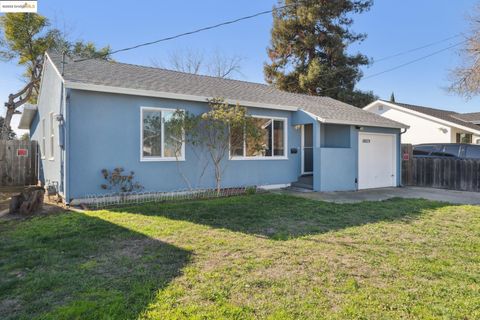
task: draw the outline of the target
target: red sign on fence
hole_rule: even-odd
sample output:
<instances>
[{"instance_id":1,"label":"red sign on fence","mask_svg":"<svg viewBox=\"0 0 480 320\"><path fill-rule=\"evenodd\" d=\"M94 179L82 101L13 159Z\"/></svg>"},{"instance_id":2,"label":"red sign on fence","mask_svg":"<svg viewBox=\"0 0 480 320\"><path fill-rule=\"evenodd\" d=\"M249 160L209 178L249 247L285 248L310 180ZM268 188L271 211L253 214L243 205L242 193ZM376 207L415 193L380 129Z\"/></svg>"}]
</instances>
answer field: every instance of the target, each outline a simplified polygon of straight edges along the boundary
<instances>
[{"instance_id":1,"label":"red sign on fence","mask_svg":"<svg viewBox=\"0 0 480 320\"><path fill-rule=\"evenodd\" d=\"M27 157L28 155L28 149L17 149L17 156L20 157Z\"/></svg>"},{"instance_id":2,"label":"red sign on fence","mask_svg":"<svg viewBox=\"0 0 480 320\"><path fill-rule=\"evenodd\" d=\"M405 161L409 161L409 154L408 153L404 153L403 156L403 160Z\"/></svg>"}]
</instances>

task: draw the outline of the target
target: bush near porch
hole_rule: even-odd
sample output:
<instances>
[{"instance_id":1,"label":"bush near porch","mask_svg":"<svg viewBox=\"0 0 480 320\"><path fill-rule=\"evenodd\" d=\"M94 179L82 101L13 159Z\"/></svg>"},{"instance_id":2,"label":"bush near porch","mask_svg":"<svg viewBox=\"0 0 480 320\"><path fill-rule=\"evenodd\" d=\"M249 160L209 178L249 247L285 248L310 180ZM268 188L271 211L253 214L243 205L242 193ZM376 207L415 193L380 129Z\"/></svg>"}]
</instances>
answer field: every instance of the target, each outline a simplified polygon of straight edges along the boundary
<instances>
[{"instance_id":1,"label":"bush near porch","mask_svg":"<svg viewBox=\"0 0 480 320\"><path fill-rule=\"evenodd\" d=\"M5 319L215 319L300 319L380 319L431 318L480 319L480 208L472 206L454 206L422 200L395 199L382 202L366 202L359 204L333 204L275 194L258 194L250 196L125 207L118 209L82 213L68 212L20 221L0 221L0 318Z\"/></svg>"}]
</instances>

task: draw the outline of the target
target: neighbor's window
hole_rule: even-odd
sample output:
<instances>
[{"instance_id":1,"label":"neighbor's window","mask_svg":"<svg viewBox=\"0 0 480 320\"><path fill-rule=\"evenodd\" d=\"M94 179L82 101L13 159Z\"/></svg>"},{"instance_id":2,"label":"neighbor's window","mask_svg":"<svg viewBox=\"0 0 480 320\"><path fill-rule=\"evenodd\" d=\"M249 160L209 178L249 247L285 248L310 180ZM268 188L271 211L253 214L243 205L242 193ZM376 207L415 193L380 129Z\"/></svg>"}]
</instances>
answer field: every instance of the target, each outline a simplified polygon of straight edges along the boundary
<instances>
[{"instance_id":1,"label":"neighbor's window","mask_svg":"<svg viewBox=\"0 0 480 320\"><path fill-rule=\"evenodd\" d=\"M459 143L466 143L471 144L472 142L472 134L466 133L457 133L456 136L456 142Z\"/></svg>"},{"instance_id":2,"label":"neighbor's window","mask_svg":"<svg viewBox=\"0 0 480 320\"><path fill-rule=\"evenodd\" d=\"M258 149L258 144L256 145L254 141L248 141L251 139L247 139L237 145L230 145L230 151L231 157L236 158L240 157L251 158L263 158L286 157L285 147L286 143L285 141L286 137L286 119L267 118L255 117L253 119L254 125L258 128L261 133L260 149ZM234 132L231 134L238 134L238 132Z\"/></svg>"},{"instance_id":3,"label":"neighbor's window","mask_svg":"<svg viewBox=\"0 0 480 320\"><path fill-rule=\"evenodd\" d=\"M54 159L54 147L55 143L54 128L54 114L52 111L50 114L50 159Z\"/></svg>"},{"instance_id":4,"label":"neighbor's window","mask_svg":"<svg viewBox=\"0 0 480 320\"><path fill-rule=\"evenodd\" d=\"M41 151L41 157L44 158L45 158L46 148L46 121L44 117L42 120L42 134Z\"/></svg>"},{"instance_id":5,"label":"neighbor's window","mask_svg":"<svg viewBox=\"0 0 480 320\"><path fill-rule=\"evenodd\" d=\"M168 160L183 159L184 155L184 150L183 139L177 134L172 126L172 118L176 110L155 108L141 108L141 115L142 122L141 135L142 151L141 158L143 160Z\"/></svg>"}]
</instances>

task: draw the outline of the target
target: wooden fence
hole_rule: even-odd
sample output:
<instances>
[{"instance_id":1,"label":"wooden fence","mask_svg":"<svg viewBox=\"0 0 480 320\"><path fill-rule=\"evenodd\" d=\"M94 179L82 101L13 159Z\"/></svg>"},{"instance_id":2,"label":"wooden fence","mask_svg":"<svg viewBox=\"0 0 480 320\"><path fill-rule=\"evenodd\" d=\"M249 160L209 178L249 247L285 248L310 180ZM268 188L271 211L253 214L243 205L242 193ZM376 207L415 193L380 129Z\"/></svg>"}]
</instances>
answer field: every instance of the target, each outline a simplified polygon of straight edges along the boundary
<instances>
[{"instance_id":1,"label":"wooden fence","mask_svg":"<svg viewBox=\"0 0 480 320\"><path fill-rule=\"evenodd\" d=\"M0 186L16 186L33 185L37 183L38 164L37 157L37 141L0 140Z\"/></svg>"},{"instance_id":2,"label":"wooden fence","mask_svg":"<svg viewBox=\"0 0 480 320\"><path fill-rule=\"evenodd\" d=\"M436 188L480 192L480 160L440 158L413 158L412 149L412 145L402 145L402 184L410 186L431 187Z\"/></svg>"}]
</instances>

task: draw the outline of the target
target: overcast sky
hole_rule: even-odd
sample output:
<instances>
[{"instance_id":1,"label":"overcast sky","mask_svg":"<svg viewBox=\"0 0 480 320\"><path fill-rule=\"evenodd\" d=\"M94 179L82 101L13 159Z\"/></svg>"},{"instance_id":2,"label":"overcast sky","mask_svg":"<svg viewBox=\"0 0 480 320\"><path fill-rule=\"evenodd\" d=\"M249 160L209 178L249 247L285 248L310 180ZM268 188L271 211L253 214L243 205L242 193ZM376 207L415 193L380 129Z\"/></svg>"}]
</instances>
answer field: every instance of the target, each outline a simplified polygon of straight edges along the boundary
<instances>
[{"instance_id":1,"label":"overcast sky","mask_svg":"<svg viewBox=\"0 0 480 320\"><path fill-rule=\"evenodd\" d=\"M109 45L116 49L168 36L269 9L276 2L272 0L254 0L232 1L219 0L133 1L89 1L39 0L38 5L40 14L47 16L55 26L67 30L71 38L94 41L98 46ZM401 0L376 0L370 12L355 16L354 31L368 33L368 39L351 50L359 51L374 59L378 59L467 32L469 27L467 19L468 15L475 11L476 0ZM184 50L199 51L206 57L217 49L227 55L242 56L242 75L238 79L256 82L264 82L263 65L267 60L266 49L269 43L272 20L270 14L210 31L120 54L113 56L117 61L150 66L152 59L165 62L171 52ZM365 90L372 90L382 98L388 99L393 90L398 101L464 112L480 111L480 98L468 100L448 93L445 89L449 84L449 71L460 63L459 50L452 49L408 66L360 82L358 87ZM447 47L461 41L460 37L415 52L379 62L363 69L366 76L384 71ZM0 101L6 101L8 94L17 91L22 85L21 75L23 70L14 62L6 63L0 62ZM19 117L15 116L13 127L17 125ZM3 107L0 116L5 112Z\"/></svg>"}]
</instances>

